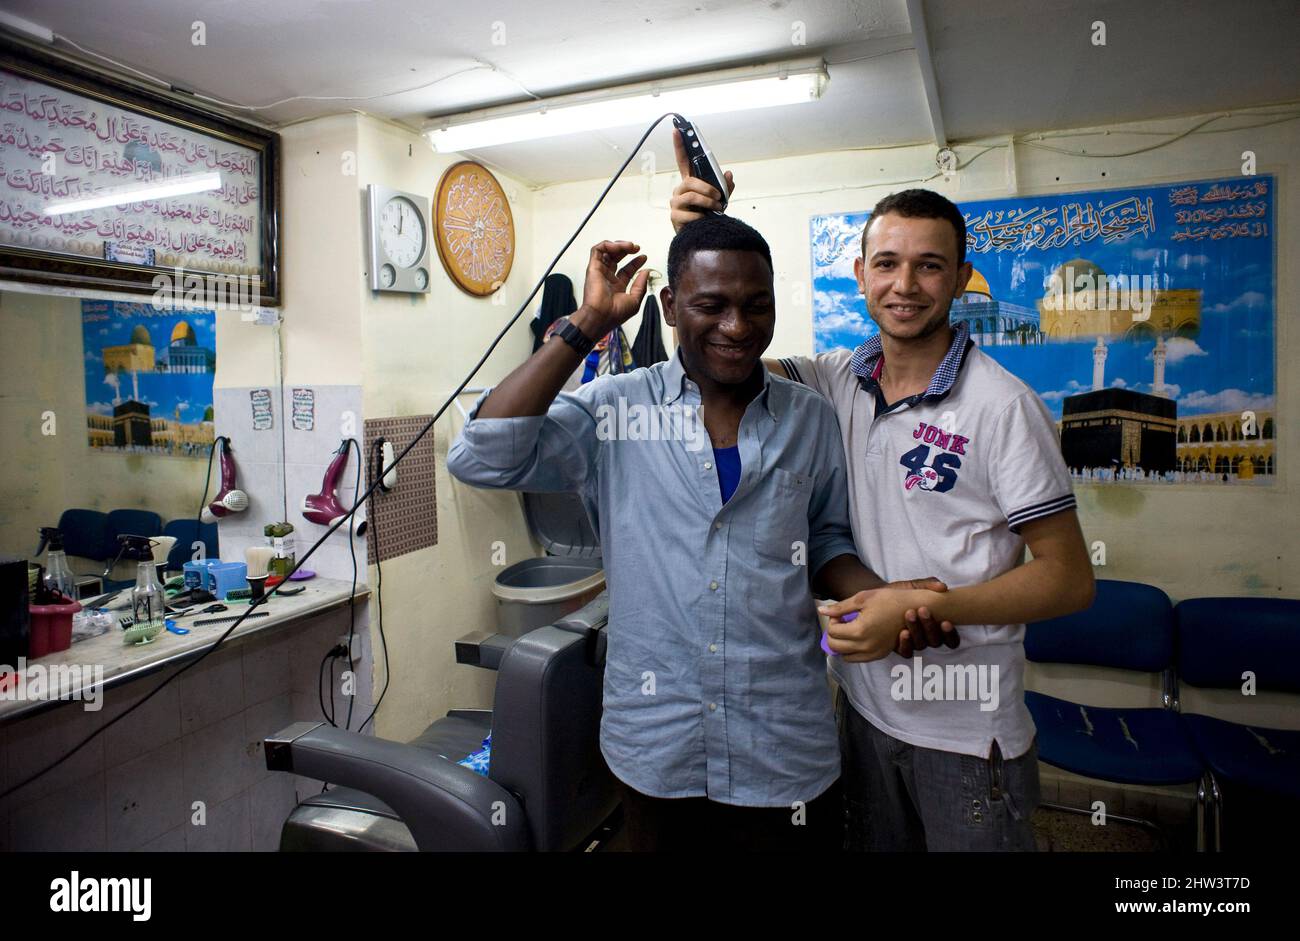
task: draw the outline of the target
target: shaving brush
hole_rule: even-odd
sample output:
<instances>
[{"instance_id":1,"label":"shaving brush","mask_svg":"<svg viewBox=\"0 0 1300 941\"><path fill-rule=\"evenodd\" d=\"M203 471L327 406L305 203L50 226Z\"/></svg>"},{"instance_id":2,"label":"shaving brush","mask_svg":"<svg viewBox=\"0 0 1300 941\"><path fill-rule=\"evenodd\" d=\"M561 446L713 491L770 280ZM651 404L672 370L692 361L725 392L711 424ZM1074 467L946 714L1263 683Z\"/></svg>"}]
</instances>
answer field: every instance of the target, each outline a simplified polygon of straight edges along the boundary
<instances>
[{"instance_id":1,"label":"shaving brush","mask_svg":"<svg viewBox=\"0 0 1300 941\"><path fill-rule=\"evenodd\" d=\"M265 586L269 565L275 553L274 548L269 546L254 546L246 549L245 554L248 581L252 599L257 600L264 597Z\"/></svg>"}]
</instances>

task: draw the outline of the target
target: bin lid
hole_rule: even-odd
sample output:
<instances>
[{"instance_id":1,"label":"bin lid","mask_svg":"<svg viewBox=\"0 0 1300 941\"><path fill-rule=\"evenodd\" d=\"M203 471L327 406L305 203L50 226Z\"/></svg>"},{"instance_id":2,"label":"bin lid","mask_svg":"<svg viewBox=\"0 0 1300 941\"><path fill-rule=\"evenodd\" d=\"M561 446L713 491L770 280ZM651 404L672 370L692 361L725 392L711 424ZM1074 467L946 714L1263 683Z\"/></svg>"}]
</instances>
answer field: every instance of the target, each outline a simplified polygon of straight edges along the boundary
<instances>
[{"instance_id":1,"label":"bin lid","mask_svg":"<svg viewBox=\"0 0 1300 941\"><path fill-rule=\"evenodd\" d=\"M547 493L526 493L522 494L526 521L530 531L549 555L576 558L601 559L601 547L580 497L575 492Z\"/></svg>"}]
</instances>

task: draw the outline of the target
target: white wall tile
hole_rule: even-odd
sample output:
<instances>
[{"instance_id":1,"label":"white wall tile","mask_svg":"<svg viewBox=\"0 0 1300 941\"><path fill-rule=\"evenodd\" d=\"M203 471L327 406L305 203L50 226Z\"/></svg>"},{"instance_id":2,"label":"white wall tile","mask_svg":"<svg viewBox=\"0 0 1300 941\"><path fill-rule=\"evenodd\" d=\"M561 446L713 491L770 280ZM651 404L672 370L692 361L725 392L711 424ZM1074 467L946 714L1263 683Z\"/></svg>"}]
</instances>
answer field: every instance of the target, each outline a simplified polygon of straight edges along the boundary
<instances>
[{"instance_id":1,"label":"white wall tile","mask_svg":"<svg viewBox=\"0 0 1300 941\"><path fill-rule=\"evenodd\" d=\"M251 848L249 817L249 794L241 792L228 800L208 806L205 826L188 826L186 830L186 852L248 852Z\"/></svg>"},{"instance_id":2,"label":"white wall tile","mask_svg":"<svg viewBox=\"0 0 1300 941\"><path fill-rule=\"evenodd\" d=\"M186 852L186 831L188 824L174 828L137 849L141 852L165 852L169 853Z\"/></svg>"},{"instance_id":3,"label":"white wall tile","mask_svg":"<svg viewBox=\"0 0 1300 941\"><path fill-rule=\"evenodd\" d=\"M181 734L190 733L240 712L243 707L243 681L242 652L236 648L216 650L179 678L180 690Z\"/></svg>"},{"instance_id":4,"label":"white wall tile","mask_svg":"<svg viewBox=\"0 0 1300 941\"><path fill-rule=\"evenodd\" d=\"M181 738L179 705L180 681L175 680L168 683L153 697L108 728L103 734L106 767L112 768ZM128 684L104 691L104 707L102 711L105 721L111 720L137 704L163 681L169 673L161 672Z\"/></svg>"},{"instance_id":5,"label":"white wall tile","mask_svg":"<svg viewBox=\"0 0 1300 941\"><path fill-rule=\"evenodd\" d=\"M13 810L10 823L11 850L17 852L33 851L98 852L106 850L105 776L101 771L78 783L53 792L26 806Z\"/></svg>"},{"instance_id":6,"label":"white wall tile","mask_svg":"<svg viewBox=\"0 0 1300 941\"><path fill-rule=\"evenodd\" d=\"M244 703L250 705L290 692L290 684L289 653L292 646L292 638L285 631L264 639L253 639L243 644Z\"/></svg>"},{"instance_id":7,"label":"white wall tile","mask_svg":"<svg viewBox=\"0 0 1300 941\"><path fill-rule=\"evenodd\" d=\"M291 695L286 692L279 696L250 706L243 712L246 756L244 788L251 787L268 776L278 774L266 768L264 739L292 724Z\"/></svg>"},{"instance_id":8,"label":"white wall tile","mask_svg":"<svg viewBox=\"0 0 1300 941\"><path fill-rule=\"evenodd\" d=\"M6 788L10 787L64 755L98 727L98 714L85 712L77 702L60 705L10 725L7 746L8 755ZM70 757L11 796L11 810L79 782L92 775L102 775L104 767L104 741L102 735L96 737Z\"/></svg>"},{"instance_id":9,"label":"white wall tile","mask_svg":"<svg viewBox=\"0 0 1300 941\"><path fill-rule=\"evenodd\" d=\"M106 773L107 845L109 851L127 851L143 846L181 824L187 817L188 804L184 801L181 742L177 740L111 769Z\"/></svg>"},{"instance_id":10,"label":"white wall tile","mask_svg":"<svg viewBox=\"0 0 1300 941\"><path fill-rule=\"evenodd\" d=\"M210 815L214 806L243 790L246 778L245 764L247 760L243 715L236 714L183 737L184 794L187 803L199 800L205 801Z\"/></svg>"},{"instance_id":11,"label":"white wall tile","mask_svg":"<svg viewBox=\"0 0 1300 941\"><path fill-rule=\"evenodd\" d=\"M251 844L252 851L273 852L278 849L281 830L284 822L297 804L295 789L295 776L283 773L272 773L249 789Z\"/></svg>"}]
</instances>

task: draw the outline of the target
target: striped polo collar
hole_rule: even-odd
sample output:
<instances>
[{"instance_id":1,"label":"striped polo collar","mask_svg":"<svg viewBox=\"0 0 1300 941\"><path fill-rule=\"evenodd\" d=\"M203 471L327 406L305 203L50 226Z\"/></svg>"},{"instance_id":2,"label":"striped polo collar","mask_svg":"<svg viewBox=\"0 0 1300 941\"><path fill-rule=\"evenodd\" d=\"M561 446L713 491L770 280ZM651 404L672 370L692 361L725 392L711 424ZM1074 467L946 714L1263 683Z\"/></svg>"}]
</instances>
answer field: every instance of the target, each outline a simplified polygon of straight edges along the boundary
<instances>
[{"instance_id":1,"label":"striped polo collar","mask_svg":"<svg viewBox=\"0 0 1300 941\"><path fill-rule=\"evenodd\" d=\"M953 330L953 338L948 351L936 370L926 390L921 394L920 398L943 397L948 393L956 380L970 344L969 329L965 323L959 323ZM855 349L850 362L850 368L864 385L868 382L877 383L883 359L883 346L881 336L877 334Z\"/></svg>"}]
</instances>

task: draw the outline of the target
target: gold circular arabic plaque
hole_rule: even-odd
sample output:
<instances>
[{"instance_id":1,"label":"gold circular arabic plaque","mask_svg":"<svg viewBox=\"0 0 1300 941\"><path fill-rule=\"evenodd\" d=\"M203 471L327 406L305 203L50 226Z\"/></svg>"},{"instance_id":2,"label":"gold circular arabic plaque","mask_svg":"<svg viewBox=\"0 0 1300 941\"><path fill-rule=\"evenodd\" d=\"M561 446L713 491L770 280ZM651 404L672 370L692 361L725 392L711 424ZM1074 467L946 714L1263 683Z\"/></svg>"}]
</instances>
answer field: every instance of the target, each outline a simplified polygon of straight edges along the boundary
<instances>
[{"instance_id":1,"label":"gold circular arabic plaque","mask_svg":"<svg viewBox=\"0 0 1300 941\"><path fill-rule=\"evenodd\" d=\"M435 242L444 268L459 288L469 294L480 297L492 294L503 285L510 272L515 252L515 234L512 216L505 193L496 179L486 168L472 161L463 161L448 167L439 182L434 202Z\"/></svg>"}]
</instances>

